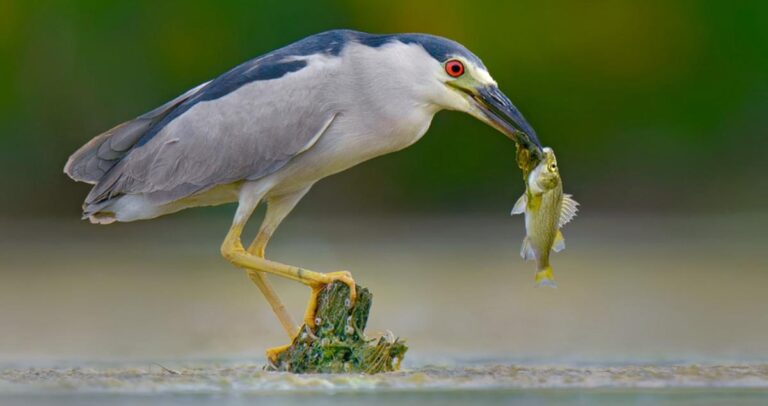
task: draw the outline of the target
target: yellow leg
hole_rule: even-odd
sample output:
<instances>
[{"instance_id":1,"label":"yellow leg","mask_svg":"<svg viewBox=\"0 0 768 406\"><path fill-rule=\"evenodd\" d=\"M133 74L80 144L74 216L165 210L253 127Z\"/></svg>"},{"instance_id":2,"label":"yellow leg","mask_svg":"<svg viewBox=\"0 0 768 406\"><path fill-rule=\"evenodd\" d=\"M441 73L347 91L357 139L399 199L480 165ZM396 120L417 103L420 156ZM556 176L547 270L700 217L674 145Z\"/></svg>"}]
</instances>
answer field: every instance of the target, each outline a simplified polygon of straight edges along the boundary
<instances>
[{"instance_id":1,"label":"yellow leg","mask_svg":"<svg viewBox=\"0 0 768 406\"><path fill-rule=\"evenodd\" d=\"M298 332L298 327L270 283L265 273L245 268L247 275L259 288L267 300L288 336L293 339ZM264 259L266 245L268 237L263 236L264 233L260 232L249 248L248 253Z\"/></svg>"},{"instance_id":2,"label":"yellow leg","mask_svg":"<svg viewBox=\"0 0 768 406\"><path fill-rule=\"evenodd\" d=\"M266 356L271 362L275 363L279 354L288 349L299 332L299 326L297 326L269 282L265 272L259 272L244 268L250 278L259 288L263 293L290 339L291 343L276 347L266 349ZM261 258L265 258L265 254L266 246L274 230L273 227L268 227L268 222L264 222L256 237L248 249L248 253L255 255Z\"/></svg>"},{"instance_id":3,"label":"yellow leg","mask_svg":"<svg viewBox=\"0 0 768 406\"><path fill-rule=\"evenodd\" d=\"M353 304L356 297L355 283L348 271L325 274L275 262L265 259L265 249L270 238L282 221L309 189L311 185L291 193L269 197L266 214L257 236L247 251L243 249L241 238L243 227L264 195L264 190L259 190L257 183L253 189L247 189L249 185L244 186L235 219L221 247L222 255L233 264L245 270L250 278L262 291L292 341L299 332L295 324L269 282L266 273L271 273L301 282L311 287L312 293L304 318L306 326L314 328L317 295L325 285L337 280L344 282L350 287L350 299ZM291 345L267 349L267 357L274 362L278 355Z\"/></svg>"},{"instance_id":4,"label":"yellow leg","mask_svg":"<svg viewBox=\"0 0 768 406\"><path fill-rule=\"evenodd\" d=\"M354 303L356 296L355 283L349 272L320 273L302 268L271 261L253 254L246 252L242 245L240 237L242 233L244 221L233 223L221 247L221 252L224 257L236 266L259 272L268 272L303 283L313 289L312 299L305 314L305 321L310 327L314 327L314 314L316 294L326 285L338 280L348 285L350 289L350 302Z\"/></svg>"}]
</instances>

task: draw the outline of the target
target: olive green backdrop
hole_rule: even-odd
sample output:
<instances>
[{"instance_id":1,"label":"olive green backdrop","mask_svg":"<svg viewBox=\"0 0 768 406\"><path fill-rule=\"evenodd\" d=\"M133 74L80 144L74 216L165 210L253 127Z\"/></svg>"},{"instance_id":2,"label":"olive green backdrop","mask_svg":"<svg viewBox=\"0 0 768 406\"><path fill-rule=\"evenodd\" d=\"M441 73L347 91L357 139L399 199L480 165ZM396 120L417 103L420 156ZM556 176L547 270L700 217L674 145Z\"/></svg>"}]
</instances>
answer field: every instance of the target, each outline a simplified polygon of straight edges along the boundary
<instances>
[{"instance_id":1,"label":"olive green backdrop","mask_svg":"<svg viewBox=\"0 0 768 406\"><path fill-rule=\"evenodd\" d=\"M483 59L498 82L537 130L543 142L555 148L568 191L582 204L580 216L563 230L569 249L552 257L558 290L534 289L534 264L518 257L525 221L507 214L524 187L515 164L513 142L469 116L449 111L438 114L424 139L404 151L382 157L320 182L281 227L266 253L271 259L320 271L351 270L357 281L377 294L368 332L391 330L409 341L411 365L472 357L502 364L515 360L552 365L586 362L741 363L768 362L768 295L768 255L768 140L768 1L409 1L92 1L0 0L0 332L0 367L10 359L21 368L34 360L115 360L217 359L258 360L265 348L286 343L283 331L256 287L218 254L234 207L197 209L151 221L98 227L80 220L80 206L89 186L72 182L61 172L68 155L93 136L149 110L244 61L313 33L338 27L380 32L419 31L448 36L465 44ZM290 280L271 278L293 315L301 316L309 291ZM245 234L254 236L258 215Z\"/></svg>"},{"instance_id":2,"label":"olive green backdrop","mask_svg":"<svg viewBox=\"0 0 768 406\"><path fill-rule=\"evenodd\" d=\"M329 1L0 1L0 210L5 214L76 216L88 186L69 181L61 171L68 155L88 139L118 123L138 115L248 59L311 34L334 28L349 28L373 32L424 32L451 37L479 54L501 86L537 130L542 141L556 149L567 187L588 211L716 212L761 210L767 207L768 51L768 1L593 1ZM508 210L523 187L513 161L514 145L501 135L464 114L440 112L426 137L410 149L373 161L318 184L305 204L328 211L454 211L467 212Z\"/></svg>"}]
</instances>

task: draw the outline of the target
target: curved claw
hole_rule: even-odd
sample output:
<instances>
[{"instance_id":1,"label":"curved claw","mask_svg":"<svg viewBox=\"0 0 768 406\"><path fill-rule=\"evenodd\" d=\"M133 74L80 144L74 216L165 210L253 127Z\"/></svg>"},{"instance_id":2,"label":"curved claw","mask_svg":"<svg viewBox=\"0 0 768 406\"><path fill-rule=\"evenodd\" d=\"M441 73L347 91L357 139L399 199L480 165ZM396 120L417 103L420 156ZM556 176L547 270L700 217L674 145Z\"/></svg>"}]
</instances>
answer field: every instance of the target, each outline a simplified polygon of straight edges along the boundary
<instances>
[{"instance_id":1,"label":"curved claw","mask_svg":"<svg viewBox=\"0 0 768 406\"><path fill-rule=\"evenodd\" d=\"M289 344L288 344L276 347L268 348L266 351L266 356L269 362L273 364L277 363L278 356L283 352L287 350L293 344L291 343Z\"/></svg>"},{"instance_id":2,"label":"curved claw","mask_svg":"<svg viewBox=\"0 0 768 406\"><path fill-rule=\"evenodd\" d=\"M344 283L349 287L350 291L350 306L354 305L357 296L356 291L356 283L352 277L351 273L347 271L339 271L337 272L332 272L325 275L329 277L329 281L324 284L323 283L323 287L336 281L340 281Z\"/></svg>"},{"instance_id":3,"label":"curved claw","mask_svg":"<svg viewBox=\"0 0 768 406\"><path fill-rule=\"evenodd\" d=\"M317 307L317 299L320 292L328 285L336 281L340 281L348 286L350 290L350 307L355 303L357 295L356 292L356 283L352 277L350 272L346 271L338 271L324 274L325 280L315 285L311 285L312 291L310 299L305 312L304 322L310 329L314 329L316 325L315 319Z\"/></svg>"},{"instance_id":4,"label":"curved claw","mask_svg":"<svg viewBox=\"0 0 768 406\"><path fill-rule=\"evenodd\" d=\"M277 362L279 355L287 350L295 343L297 339L301 338L302 339L307 336L314 340L317 339L310 327L306 325L301 329L297 330L292 338L290 343L280 346L269 348L266 351L266 356L268 361L274 366Z\"/></svg>"}]
</instances>

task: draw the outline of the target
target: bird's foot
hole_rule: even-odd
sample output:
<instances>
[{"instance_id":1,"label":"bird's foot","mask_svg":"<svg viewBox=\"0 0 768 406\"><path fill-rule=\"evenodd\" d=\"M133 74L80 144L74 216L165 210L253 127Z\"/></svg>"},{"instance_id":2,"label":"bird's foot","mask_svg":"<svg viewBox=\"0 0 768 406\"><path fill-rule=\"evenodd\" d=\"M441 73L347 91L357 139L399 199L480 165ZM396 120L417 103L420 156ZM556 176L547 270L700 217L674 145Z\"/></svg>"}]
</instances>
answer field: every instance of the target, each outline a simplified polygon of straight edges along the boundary
<instances>
[{"instance_id":1,"label":"bird's foot","mask_svg":"<svg viewBox=\"0 0 768 406\"><path fill-rule=\"evenodd\" d=\"M289 344L284 345L267 349L266 352L267 359L273 364L277 362L279 355L290 348L299 336L304 332L310 336L314 337L313 331L319 322L316 320L317 302L320 293L326 286L335 282L339 281L347 285L350 290L347 308L351 308L354 304L357 296L356 288L356 284L349 271L340 271L323 274L322 282L317 282L310 285L311 289L311 295L305 313L304 319L305 327L297 331Z\"/></svg>"},{"instance_id":2,"label":"bird's foot","mask_svg":"<svg viewBox=\"0 0 768 406\"><path fill-rule=\"evenodd\" d=\"M292 341L291 343L284 345L276 347L268 348L266 351L266 356L269 362L273 365L277 363L278 356L285 351L290 348L293 343Z\"/></svg>"},{"instance_id":3,"label":"bird's foot","mask_svg":"<svg viewBox=\"0 0 768 406\"><path fill-rule=\"evenodd\" d=\"M318 324L316 320L317 301L319 293L328 285L336 281L342 282L348 286L350 290L348 309L349 308L354 305L357 296L356 289L356 284L349 271L340 271L323 274L326 280L310 285L312 292L305 312L304 321L305 325L312 329L314 329Z\"/></svg>"},{"instance_id":4,"label":"bird's foot","mask_svg":"<svg viewBox=\"0 0 768 406\"><path fill-rule=\"evenodd\" d=\"M274 347L266 349L266 355L267 359L272 366L275 366L279 361L279 356L283 353L288 350L299 340L304 341L308 338L312 340L318 339L311 330L310 327L305 325L294 333L289 344Z\"/></svg>"}]
</instances>

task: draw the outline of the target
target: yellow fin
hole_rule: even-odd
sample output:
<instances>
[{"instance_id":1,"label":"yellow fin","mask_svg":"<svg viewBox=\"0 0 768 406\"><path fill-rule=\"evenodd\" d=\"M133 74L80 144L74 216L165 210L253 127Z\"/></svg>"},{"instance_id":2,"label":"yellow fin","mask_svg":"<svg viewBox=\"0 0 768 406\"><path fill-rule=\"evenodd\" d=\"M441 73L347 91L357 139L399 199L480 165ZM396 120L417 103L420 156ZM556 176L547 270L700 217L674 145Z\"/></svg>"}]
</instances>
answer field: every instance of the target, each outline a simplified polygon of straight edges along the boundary
<instances>
[{"instance_id":1,"label":"yellow fin","mask_svg":"<svg viewBox=\"0 0 768 406\"><path fill-rule=\"evenodd\" d=\"M553 272L551 266L547 266L546 268L537 272L535 276L536 287L549 287L554 288L557 286L554 280Z\"/></svg>"},{"instance_id":2,"label":"yellow fin","mask_svg":"<svg viewBox=\"0 0 768 406\"><path fill-rule=\"evenodd\" d=\"M552 249L556 252L559 252L565 249L565 243L564 238L562 232L558 230L555 237Z\"/></svg>"}]
</instances>

